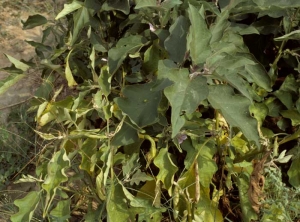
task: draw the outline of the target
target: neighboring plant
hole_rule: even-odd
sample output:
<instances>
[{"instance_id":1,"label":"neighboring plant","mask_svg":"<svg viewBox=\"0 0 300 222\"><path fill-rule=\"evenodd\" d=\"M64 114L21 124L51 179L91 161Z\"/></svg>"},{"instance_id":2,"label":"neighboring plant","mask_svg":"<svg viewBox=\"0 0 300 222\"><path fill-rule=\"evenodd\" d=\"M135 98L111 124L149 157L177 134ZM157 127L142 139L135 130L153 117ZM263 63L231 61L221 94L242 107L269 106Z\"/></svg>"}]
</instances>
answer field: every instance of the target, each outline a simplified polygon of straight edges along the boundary
<instances>
[{"instance_id":1,"label":"neighboring plant","mask_svg":"<svg viewBox=\"0 0 300 222\"><path fill-rule=\"evenodd\" d=\"M268 219L266 207L273 195L263 199L265 182L270 195L271 176L264 179L264 168L271 154L276 159L280 150L298 138L300 133L299 78L299 1L263 0L222 1L220 8L210 1L178 0L159 1L155 0L118 1L85 0L81 1L70 1L57 16L54 24L46 26L42 43L31 42L41 59L39 66L43 68L44 83L38 91L32 105L32 110L36 108L37 134L47 142L37 160L36 177L26 176L20 180L36 182L41 190L29 192L25 198L14 201L20 211L11 217L11 221L29 221L35 213L50 221L64 221L71 217L89 221L245 221L258 220L262 209L264 219ZM298 166L300 162L296 156L288 170L289 183L296 188L300 185ZM49 24L46 18L36 14L24 22L24 29ZM29 69L30 64L9 58L15 66L5 70L23 73ZM46 44L48 36L52 38L51 45ZM297 152L299 147L295 147L287 152Z\"/></svg>"}]
</instances>

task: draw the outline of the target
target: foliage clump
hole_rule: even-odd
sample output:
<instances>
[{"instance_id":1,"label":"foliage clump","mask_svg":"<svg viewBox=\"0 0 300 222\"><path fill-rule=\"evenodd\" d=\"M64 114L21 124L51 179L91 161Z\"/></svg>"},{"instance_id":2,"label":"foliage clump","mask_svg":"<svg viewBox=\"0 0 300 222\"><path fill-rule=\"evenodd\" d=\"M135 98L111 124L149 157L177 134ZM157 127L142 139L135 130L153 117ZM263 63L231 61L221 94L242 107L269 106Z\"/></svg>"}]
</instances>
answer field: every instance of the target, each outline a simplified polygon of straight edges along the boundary
<instances>
[{"instance_id":1,"label":"foliage clump","mask_svg":"<svg viewBox=\"0 0 300 222\"><path fill-rule=\"evenodd\" d=\"M47 142L36 162L36 177L26 176L20 181L31 181L40 185L40 190L30 192L25 198L14 201L19 211L11 217L12 221L30 220L33 215L50 220L78 218L88 221L163 221L248 221L262 219L269 220L268 211L275 212L286 204L287 198L282 198L282 202L272 202L272 189L269 185L274 179L270 170L264 178L265 165L275 166L292 162L286 173L287 184L297 190L300 184L298 168L300 162L296 155L292 159L292 154L298 153L298 146L292 149L294 140L299 138L300 110L299 101L299 2L295 0L289 2L252 0L212 2L208 1L176 0L158 1L154 0L118 1L85 0L81 1L70 1L57 16L54 26L39 15L31 16L24 24L24 29L44 24L45 28L42 44L31 42L40 58L44 81L32 102L32 110L36 109L37 134ZM296 217L295 210L290 208L273 217L291 220ZM31 64L13 60L15 67L9 70L27 70ZM50 36L53 40L51 46L46 43ZM281 175L276 174L275 179L282 181Z\"/></svg>"}]
</instances>

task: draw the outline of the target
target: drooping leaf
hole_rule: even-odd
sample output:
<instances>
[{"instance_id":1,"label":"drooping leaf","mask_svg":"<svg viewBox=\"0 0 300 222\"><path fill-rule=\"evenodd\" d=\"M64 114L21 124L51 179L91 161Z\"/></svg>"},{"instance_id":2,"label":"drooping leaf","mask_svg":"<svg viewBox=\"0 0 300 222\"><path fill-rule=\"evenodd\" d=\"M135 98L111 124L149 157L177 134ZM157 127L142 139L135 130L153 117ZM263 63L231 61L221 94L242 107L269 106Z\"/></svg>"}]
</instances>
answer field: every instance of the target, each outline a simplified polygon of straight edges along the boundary
<instances>
[{"instance_id":1,"label":"drooping leaf","mask_svg":"<svg viewBox=\"0 0 300 222\"><path fill-rule=\"evenodd\" d=\"M16 74L11 74L5 79L0 81L0 95L4 94L7 91L15 84L21 80L25 77L27 76L25 74L21 74L15 75ZM0 107L3 107L1 103L0 101Z\"/></svg>"},{"instance_id":2,"label":"drooping leaf","mask_svg":"<svg viewBox=\"0 0 300 222\"><path fill-rule=\"evenodd\" d=\"M74 24L74 28L73 28L71 44L72 45L76 42L80 32L86 25L90 23L90 18L91 18L89 9L83 6L82 6L75 12L73 16Z\"/></svg>"},{"instance_id":3,"label":"drooping leaf","mask_svg":"<svg viewBox=\"0 0 300 222\"><path fill-rule=\"evenodd\" d=\"M37 14L35 15L29 16L27 20L25 21L26 22L22 21L23 27L24 30L28 29L32 29L32 28L46 24L48 21L44 16Z\"/></svg>"},{"instance_id":4,"label":"drooping leaf","mask_svg":"<svg viewBox=\"0 0 300 222\"><path fill-rule=\"evenodd\" d=\"M118 221L122 218L123 221L134 221L135 215L133 215L132 211L129 207L126 201L126 196L125 196L121 185L117 184L111 187L109 195L109 199L107 201L106 207L107 213L107 217L108 221Z\"/></svg>"},{"instance_id":5,"label":"drooping leaf","mask_svg":"<svg viewBox=\"0 0 300 222\"><path fill-rule=\"evenodd\" d=\"M66 79L67 79L68 85L69 87L76 86L77 84L73 76L72 71L69 64L69 60L72 52L72 50L71 50L68 55L66 59L65 75Z\"/></svg>"},{"instance_id":6,"label":"drooping leaf","mask_svg":"<svg viewBox=\"0 0 300 222\"><path fill-rule=\"evenodd\" d=\"M128 14L130 10L129 0L121 0L123 1L117 0L109 0L105 2L102 6L102 10L118 10L124 13L124 14Z\"/></svg>"},{"instance_id":7,"label":"drooping leaf","mask_svg":"<svg viewBox=\"0 0 300 222\"><path fill-rule=\"evenodd\" d=\"M130 185L133 185L135 183L137 185L141 184L139 183L142 182L154 180L152 179L154 178L148 175L144 172L141 172L141 171L139 168L133 175L130 181Z\"/></svg>"},{"instance_id":8,"label":"drooping leaf","mask_svg":"<svg viewBox=\"0 0 300 222\"><path fill-rule=\"evenodd\" d=\"M57 20L65 16L82 7L83 5L83 3L79 1L73 1L69 4L64 4L64 9L57 15L55 19Z\"/></svg>"},{"instance_id":9,"label":"drooping leaf","mask_svg":"<svg viewBox=\"0 0 300 222\"><path fill-rule=\"evenodd\" d=\"M206 21L205 20L194 6L190 4L189 7L189 16L191 24L190 28L189 39L190 37L189 44L190 55L191 57L194 65L200 65L205 62L206 58L211 54L211 52L209 44L211 38L211 34L207 27Z\"/></svg>"},{"instance_id":10,"label":"drooping leaf","mask_svg":"<svg viewBox=\"0 0 300 222\"><path fill-rule=\"evenodd\" d=\"M30 191L25 197L21 199L15 200L14 203L19 209L19 211L11 216L11 218L10 218L12 222L24 222L31 221L32 218L35 210L37 207L40 197L39 192L35 191Z\"/></svg>"},{"instance_id":11,"label":"drooping leaf","mask_svg":"<svg viewBox=\"0 0 300 222\"><path fill-rule=\"evenodd\" d=\"M101 71L100 76L98 80L99 84L101 88L102 93L107 97L110 93L111 87L111 76L109 75L108 68L109 67L105 66L101 68Z\"/></svg>"},{"instance_id":12,"label":"drooping leaf","mask_svg":"<svg viewBox=\"0 0 300 222\"><path fill-rule=\"evenodd\" d=\"M115 47L111 48L108 53L108 60L109 72L110 74L114 74L121 65L123 61L126 57L129 54L133 54L139 51L143 46L146 42L146 40L143 36L137 35L133 35L131 36L125 37L119 40Z\"/></svg>"},{"instance_id":13,"label":"drooping leaf","mask_svg":"<svg viewBox=\"0 0 300 222\"><path fill-rule=\"evenodd\" d=\"M292 126L296 126L300 124L300 113L296 110L283 110L279 113L281 113L283 117L288 118L292 121Z\"/></svg>"},{"instance_id":14,"label":"drooping leaf","mask_svg":"<svg viewBox=\"0 0 300 222\"><path fill-rule=\"evenodd\" d=\"M172 161L170 153L169 153L167 148L162 148L157 155L154 160L154 164L159 168L159 173L157 176L157 180L163 181L162 182L169 193L170 194L172 193L170 187L171 189L174 179L174 175L177 171L178 169L176 165Z\"/></svg>"},{"instance_id":15,"label":"drooping leaf","mask_svg":"<svg viewBox=\"0 0 300 222\"><path fill-rule=\"evenodd\" d=\"M265 70L261 64L257 63L256 65L246 65L245 67L250 76L251 76L256 84L261 87L267 90L268 91L272 91L271 84L271 80L269 76L267 74Z\"/></svg>"},{"instance_id":16,"label":"drooping leaf","mask_svg":"<svg viewBox=\"0 0 300 222\"><path fill-rule=\"evenodd\" d=\"M169 75L171 80L175 82L173 85L166 88L164 92L170 103L172 108L171 118L172 126L172 139L177 135L184 124L184 119L179 117L185 113L189 114L195 111L198 106L200 102L207 98L208 94L208 89L205 78L200 76L192 79L189 77L187 69L170 69Z\"/></svg>"},{"instance_id":17,"label":"drooping leaf","mask_svg":"<svg viewBox=\"0 0 300 222\"><path fill-rule=\"evenodd\" d=\"M115 99L115 101L122 111L124 113L137 125L141 128L152 124L158 121L158 106L160 102L161 98L161 91L156 91L152 90L154 83L145 83L147 84L134 85L130 85L123 88L122 93L124 97L120 97Z\"/></svg>"},{"instance_id":18,"label":"drooping leaf","mask_svg":"<svg viewBox=\"0 0 300 222\"><path fill-rule=\"evenodd\" d=\"M164 43L165 47L169 54L169 59L173 60L173 61L178 63L182 63L186 53L187 49L186 50L187 46L186 38L189 27L189 23L187 19L183 16L179 16L176 20L171 26L169 30L170 32L170 36L166 39Z\"/></svg>"},{"instance_id":19,"label":"drooping leaf","mask_svg":"<svg viewBox=\"0 0 300 222\"><path fill-rule=\"evenodd\" d=\"M66 168L70 166L70 161L66 153L65 149L61 149L61 150L55 153L52 158L48 164L47 169L47 176L42 186L47 192L47 196L51 197L55 192L57 188L61 183L65 182L69 179L68 178L64 172Z\"/></svg>"},{"instance_id":20,"label":"drooping leaf","mask_svg":"<svg viewBox=\"0 0 300 222\"><path fill-rule=\"evenodd\" d=\"M26 71L30 68L30 66L9 55L4 53L4 55L8 58L11 63L15 65L15 67L25 72Z\"/></svg>"},{"instance_id":21,"label":"drooping leaf","mask_svg":"<svg viewBox=\"0 0 300 222\"><path fill-rule=\"evenodd\" d=\"M121 128L113 137L111 142L112 146L117 146L115 147L121 146L128 145L133 143L137 141L139 137L138 138L138 134L137 130L132 127L128 124L124 122Z\"/></svg>"},{"instance_id":22,"label":"drooping leaf","mask_svg":"<svg viewBox=\"0 0 300 222\"><path fill-rule=\"evenodd\" d=\"M93 155L96 151L97 141L96 139L87 138L83 143L81 147L80 148L79 152L81 155L81 161L80 168L84 170L90 174L93 173L92 163L91 159Z\"/></svg>"},{"instance_id":23,"label":"drooping leaf","mask_svg":"<svg viewBox=\"0 0 300 222\"><path fill-rule=\"evenodd\" d=\"M55 221L60 222L64 222L68 220L71 216L70 215L70 208L71 200L69 199L65 200L63 200L59 201L57 205L50 213L51 216Z\"/></svg>"},{"instance_id":24,"label":"drooping leaf","mask_svg":"<svg viewBox=\"0 0 300 222\"><path fill-rule=\"evenodd\" d=\"M250 100L240 95L236 95L231 87L224 85L218 85L214 86L209 86L209 94L208 99L212 106L217 110L221 110L222 114L231 126L239 127L249 141L254 141L259 147L259 137L257 129L257 124L254 118L251 118L249 111L249 107L251 104Z\"/></svg>"},{"instance_id":25,"label":"drooping leaf","mask_svg":"<svg viewBox=\"0 0 300 222\"><path fill-rule=\"evenodd\" d=\"M300 30L297 30L293 31L280 37L274 38L275 41L279 41L290 40L299 40L300 38Z\"/></svg>"},{"instance_id":26,"label":"drooping leaf","mask_svg":"<svg viewBox=\"0 0 300 222\"><path fill-rule=\"evenodd\" d=\"M148 222L155 221L161 221L162 217L162 213L166 211L167 210L163 207L159 206L154 206L150 200L148 199L133 196L124 186L122 186L124 194L130 201L130 205L135 209L133 209L136 214L138 214L138 216L139 220Z\"/></svg>"}]
</instances>

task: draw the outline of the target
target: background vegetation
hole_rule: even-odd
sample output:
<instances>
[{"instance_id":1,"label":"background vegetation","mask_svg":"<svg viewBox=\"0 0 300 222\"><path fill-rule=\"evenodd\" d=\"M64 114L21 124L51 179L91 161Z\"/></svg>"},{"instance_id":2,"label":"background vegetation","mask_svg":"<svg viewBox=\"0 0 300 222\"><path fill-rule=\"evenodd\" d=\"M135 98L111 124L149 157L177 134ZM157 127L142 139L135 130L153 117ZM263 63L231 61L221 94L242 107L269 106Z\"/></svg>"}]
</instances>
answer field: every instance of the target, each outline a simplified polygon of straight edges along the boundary
<instances>
[{"instance_id":1,"label":"background vegetation","mask_svg":"<svg viewBox=\"0 0 300 222\"><path fill-rule=\"evenodd\" d=\"M300 108L299 101L299 11L300 3L296 0L282 1L278 0L235 0L219 2L187 0L173 0L159 1L153 0L117 1L86 0L82 1L69 1L53 22L38 14L23 22L24 30L42 25L44 29L42 42L27 42L35 47L39 60L38 65L8 57L14 66L5 69L10 75L10 82L34 67L42 72L43 83L37 91L28 111L34 113L36 122L35 131L40 145L33 161L36 167L35 174L24 175L18 182L32 182L37 186L24 197L14 201L16 207L10 218L13 221L47 220L52 221L81 220L86 221L297 221L299 217L299 188L300 182L299 163Z\"/></svg>"}]
</instances>

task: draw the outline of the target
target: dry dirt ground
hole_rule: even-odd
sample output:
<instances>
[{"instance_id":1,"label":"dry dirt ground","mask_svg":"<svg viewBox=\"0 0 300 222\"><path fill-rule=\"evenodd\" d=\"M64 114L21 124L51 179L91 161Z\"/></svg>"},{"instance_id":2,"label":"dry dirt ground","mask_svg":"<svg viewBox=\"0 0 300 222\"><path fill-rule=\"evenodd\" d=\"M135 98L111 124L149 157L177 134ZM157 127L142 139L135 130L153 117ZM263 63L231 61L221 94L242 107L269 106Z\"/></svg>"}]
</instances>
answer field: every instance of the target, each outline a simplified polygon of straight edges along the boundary
<instances>
[{"instance_id":1,"label":"dry dirt ground","mask_svg":"<svg viewBox=\"0 0 300 222\"><path fill-rule=\"evenodd\" d=\"M48 18L53 19L55 15L54 8L54 0L43 0L45 1L37 0L0 0L0 68L10 66L10 63L4 54L7 54L17 59L22 59L27 61L35 56L34 48L24 40L40 42L41 40L42 26L27 30L22 30L22 21L26 21L30 15L41 14ZM15 104L21 103L31 96L36 88L34 82L33 76L38 77L38 72L37 75L28 75L28 77L20 81L4 94L0 95L0 114L1 112L0 123L5 123L6 116L8 115L10 109L5 109L6 107L10 107ZM6 78L8 74L0 70L0 81Z\"/></svg>"}]
</instances>

